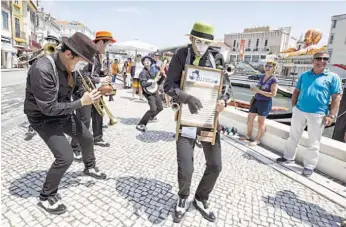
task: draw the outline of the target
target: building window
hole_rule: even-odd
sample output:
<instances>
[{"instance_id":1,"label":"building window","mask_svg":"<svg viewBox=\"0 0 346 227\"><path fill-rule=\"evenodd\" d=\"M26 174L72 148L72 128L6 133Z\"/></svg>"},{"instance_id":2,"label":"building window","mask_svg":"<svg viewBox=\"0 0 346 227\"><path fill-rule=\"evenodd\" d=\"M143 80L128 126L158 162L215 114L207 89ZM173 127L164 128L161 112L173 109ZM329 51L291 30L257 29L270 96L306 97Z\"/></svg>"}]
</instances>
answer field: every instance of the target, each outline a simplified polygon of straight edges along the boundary
<instances>
[{"instance_id":1,"label":"building window","mask_svg":"<svg viewBox=\"0 0 346 227\"><path fill-rule=\"evenodd\" d=\"M299 51L301 49L301 45L299 45L298 48Z\"/></svg>"},{"instance_id":2,"label":"building window","mask_svg":"<svg viewBox=\"0 0 346 227\"><path fill-rule=\"evenodd\" d=\"M8 13L3 11L2 12L2 19L3 23L2 25L2 29L7 30L9 29L8 17Z\"/></svg>"},{"instance_id":3,"label":"building window","mask_svg":"<svg viewBox=\"0 0 346 227\"><path fill-rule=\"evenodd\" d=\"M249 40L248 43L248 48L250 48L251 42L251 40Z\"/></svg>"},{"instance_id":4,"label":"building window","mask_svg":"<svg viewBox=\"0 0 346 227\"><path fill-rule=\"evenodd\" d=\"M234 40L233 47L237 46L236 45L236 40Z\"/></svg>"},{"instance_id":5,"label":"building window","mask_svg":"<svg viewBox=\"0 0 346 227\"><path fill-rule=\"evenodd\" d=\"M259 43L259 39L257 39L256 43L256 47L258 47Z\"/></svg>"},{"instance_id":6,"label":"building window","mask_svg":"<svg viewBox=\"0 0 346 227\"><path fill-rule=\"evenodd\" d=\"M345 36L345 40L344 44L346 44L346 38Z\"/></svg>"},{"instance_id":7,"label":"building window","mask_svg":"<svg viewBox=\"0 0 346 227\"><path fill-rule=\"evenodd\" d=\"M329 49L328 51L329 59L333 58L332 57L333 49Z\"/></svg>"},{"instance_id":8,"label":"building window","mask_svg":"<svg viewBox=\"0 0 346 227\"><path fill-rule=\"evenodd\" d=\"M17 18L15 18L15 36L16 38L20 38L20 20Z\"/></svg>"},{"instance_id":9,"label":"building window","mask_svg":"<svg viewBox=\"0 0 346 227\"><path fill-rule=\"evenodd\" d=\"M13 1L15 2L15 4L19 5L19 1L17 0Z\"/></svg>"},{"instance_id":10,"label":"building window","mask_svg":"<svg viewBox=\"0 0 346 227\"><path fill-rule=\"evenodd\" d=\"M268 43L268 40L265 40L265 42L264 46L267 47Z\"/></svg>"},{"instance_id":11,"label":"building window","mask_svg":"<svg viewBox=\"0 0 346 227\"><path fill-rule=\"evenodd\" d=\"M337 20L333 20L332 23L332 28L336 28Z\"/></svg>"},{"instance_id":12,"label":"building window","mask_svg":"<svg viewBox=\"0 0 346 227\"><path fill-rule=\"evenodd\" d=\"M330 37L329 44L332 44L334 39L334 34L331 34Z\"/></svg>"}]
</instances>

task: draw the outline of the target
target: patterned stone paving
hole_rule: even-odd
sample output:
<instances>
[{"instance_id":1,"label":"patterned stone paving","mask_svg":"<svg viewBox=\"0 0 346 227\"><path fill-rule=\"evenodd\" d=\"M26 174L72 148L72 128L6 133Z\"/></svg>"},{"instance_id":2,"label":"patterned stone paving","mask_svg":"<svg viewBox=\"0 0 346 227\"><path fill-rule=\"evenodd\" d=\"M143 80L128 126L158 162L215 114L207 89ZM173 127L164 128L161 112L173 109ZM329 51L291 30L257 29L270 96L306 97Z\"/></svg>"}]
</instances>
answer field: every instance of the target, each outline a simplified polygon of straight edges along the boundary
<instances>
[{"instance_id":1,"label":"patterned stone paving","mask_svg":"<svg viewBox=\"0 0 346 227\"><path fill-rule=\"evenodd\" d=\"M22 124L13 124L11 129L2 133L1 186L1 195L2 209L1 226L31 227L80 226L226 226L234 227L259 226L338 226L340 222L346 218L346 211L339 206L260 162L236 148L223 141L223 169L210 199L218 217L216 223L208 223L191 205L181 225L172 223L172 214L177 196L177 168L174 135L175 125L173 118L173 112L166 108L158 117L160 121L148 124L148 131L142 134L136 130L135 126L148 107L145 101L130 101L130 90L119 90L114 102L110 102L109 106L114 114L121 121L116 125L105 129L105 140L112 142L110 148L95 147L98 167L108 175L108 180L100 181L82 175L83 164L74 162L62 180L59 192L68 209L66 213L60 216L49 215L36 206L38 195L47 171L53 160L53 156L38 135L29 141L23 140L28 129ZM202 149L196 148L194 153L195 171L193 176L192 191L196 188L206 166Z\"/></svg>"}]
</instances>

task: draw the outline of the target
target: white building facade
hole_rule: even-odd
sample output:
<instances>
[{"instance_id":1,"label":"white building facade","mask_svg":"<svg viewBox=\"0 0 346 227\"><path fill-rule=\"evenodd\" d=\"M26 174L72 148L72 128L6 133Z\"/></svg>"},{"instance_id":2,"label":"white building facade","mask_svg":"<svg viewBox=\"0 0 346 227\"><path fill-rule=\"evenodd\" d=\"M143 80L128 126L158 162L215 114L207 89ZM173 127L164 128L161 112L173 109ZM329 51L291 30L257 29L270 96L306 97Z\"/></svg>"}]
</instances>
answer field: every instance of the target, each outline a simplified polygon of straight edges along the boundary
<instances>
[{"instance_id":1,"label":"white building facade","mask_svg":"<svg viewBox=\"0 0 346 227\"><path fill-rule=\"evenodd\" d=\"M48 35L52 35L60 39L61 37L61 33L60 26L56 23L55 22L55 17L54 19L51 15L44 12L43 13L43 9L40 10L42 11L37 12L37 29L36 35L37 33L37 39L41 46L43 46L45 41L44 38L48 36Z\"/></svg>"},{"instance_id":2,"label":"white building facade","mask_svg":"<svg viewBox=\"0 0 346 227\"><path fill-rule=\"evenodd\" d=\"M330 57L330 63L333 64L342 64L346 65L346 14L340 14L342 15L338 15L332 16L331 20L332 22L331 26L329 39L328 44L328 50Z\"/></svg>"},{"instance_id":3,"label":"white building facade","mask_svg":"<svg viewBox=\"0 0 346 227\"><path fill-rule=\"evenodd\" d=\"M24 25L24 29L27 41L29 46L32 51L35 51L41 48L40 44L38 42L37 36L36 32L38 23L37 22L37 14L39 5L39 1L33 1L29 0L31 1L23 1L23 11Z\"/></svg>"},{"instance_id":4,"label":"white building facade","mask_svg":"<svg viewBox=\"0 0 346 227\"><path fill-rule=\"evenodd\" d=\"M60 20L56 20L55 22L57 23L60 28L62 37L64 36L69 37L73 35L74 33L79 32L83 33L91 39L94 39L95 37L95 31L93 31L86 26L81 23L77 21L71 21L71 22Z\"/></svg>"},{"instance_id":5,"label":"white building facade","mask_svg":"<svg viewBox=\"0 0 346 227\"><path fill-rule=\"evenodd\" d=\"M253 28L247 28L241 33L237 33L225 34L224 43L231 48L230 55L230 62L243 61L253 63L266 59L267 55L273 55L277 54L286 49L296 46L296 40L291 34L291 27L284 27L277 29L272 29L268 26L263 27ZM241 45L242 41L244 43L243 56L243 60L239 55L241 49Z\"/></svg>"},{"instance_id":6,"label":"white building facade","mask_svg":"<svg viewBox=\"0 0 346 227\"><path fill-rule=\"evenodd\" d=\"M1 1L1 22L2 26L1 37L1 68L12 68L12 61L13 57L17 52L17 50L13 47L12 32L11 19L12 21L11 8L11 1Z\"/></svg>"}]
</instances>

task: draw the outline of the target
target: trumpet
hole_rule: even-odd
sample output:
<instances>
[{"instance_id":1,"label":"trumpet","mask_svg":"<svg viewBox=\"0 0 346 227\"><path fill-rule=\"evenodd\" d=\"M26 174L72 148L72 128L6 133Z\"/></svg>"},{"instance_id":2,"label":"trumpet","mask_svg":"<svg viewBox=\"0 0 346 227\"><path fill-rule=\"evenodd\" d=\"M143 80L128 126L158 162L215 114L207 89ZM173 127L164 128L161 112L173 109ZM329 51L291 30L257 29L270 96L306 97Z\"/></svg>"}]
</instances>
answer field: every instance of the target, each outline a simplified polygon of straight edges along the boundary
<instances>
[{"instance_id":1,"label":"trumpet","mask_svg":"<svg viewBox=\"0 0 346 227\"><path fill-rule=\"evenodd\" d=\"M179 111L180 109L180 105L178 103L174 102L171 104L172 111L175 112Z\"/></svg>"},{"instance_id":2,"label":"trumpet","mask_svg":"<svg viewBox=\"0 0 346 227\"><path fill-rule=\"evenodd\" d=\"M104 113L102 107L104 108L106 113L110 120L109 123L110 127L118 122L114 117L107 106L101 96L100 102L94 103L93 104L99 115L103 117L104 115ZM82 80L82 84L85 91L90 92L95 89L96 89L90 78L88 76L87 78L90 85L90 87L88 84L86 80L82 75L79 70L77 70Z\"/></svg>"},{"instance_id":3,"label":"trumpet","mask_svg":"<svg viewBox=\"0 0 346 227\"><path fill-rule=\"evenodd\" d=\"M32 55L35 55L36 53L40 53L39 54L32 58L26 61L21 61L20 59L24 57L26 57L29 55L24 55L19 58L19 64L25 64L41 57L48 54L53 54L56 50L57 46L56 44L52 44L48 43L44 45L44 47L39 50L35 51Z\"/></svg>"}]
</instances>

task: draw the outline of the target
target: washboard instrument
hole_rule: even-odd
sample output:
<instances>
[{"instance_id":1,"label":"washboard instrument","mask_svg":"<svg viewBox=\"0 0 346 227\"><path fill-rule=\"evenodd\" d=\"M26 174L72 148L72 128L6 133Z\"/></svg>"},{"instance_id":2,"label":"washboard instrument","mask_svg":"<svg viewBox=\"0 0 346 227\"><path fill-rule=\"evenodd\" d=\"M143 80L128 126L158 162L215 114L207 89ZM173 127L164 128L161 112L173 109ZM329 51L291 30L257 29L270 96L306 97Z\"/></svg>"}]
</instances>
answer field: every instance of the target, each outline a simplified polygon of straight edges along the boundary
<instances>
[{"instance_id":1,"label":"washboard instrument","mask_svg":"<svg viewBox=\"0 0 346 227\"><path fill-rule=\"evenodd\" d=\"M186 65L181 77L181 90L196 97L201 101L203 108L196 114L191 114L187 104L182 104L176 116L177 123L176 130L177 136L182 132L182 127L196 127L201 130L197 130L197 138L199 141L210 142L213 146L215 143L217 129L218 113L216 110L216 106L221 96L222 91L223 75L221 70L210 68L190 65ZM178 136L175 138L178 139Z\"/></svg>"}]
</instances>

